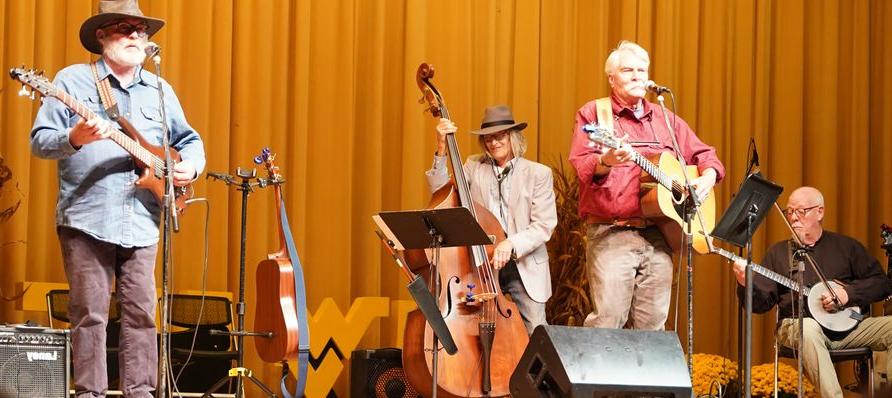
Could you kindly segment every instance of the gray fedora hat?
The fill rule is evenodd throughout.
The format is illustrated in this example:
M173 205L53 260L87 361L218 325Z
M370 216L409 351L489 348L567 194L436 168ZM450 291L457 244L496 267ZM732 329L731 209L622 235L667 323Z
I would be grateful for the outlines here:
M482 120L480 130L471 131L472 134L481 135L487 135L511 129L518 130L522 130L527 127L527 122L516 122L513 117L511 110L507 105L494 105L496 106L487 107Z
M145 16L141 11L138 4L138 0L100 0L98 8L98 13L85 20L80 29L80 39L83 46L89 51L96 54L102 54L102 47L96 36L96 30L104 25L117 19L132 18L136 18L144 20L148 27L147 33L150 38L165 25L165 21L160 19Z

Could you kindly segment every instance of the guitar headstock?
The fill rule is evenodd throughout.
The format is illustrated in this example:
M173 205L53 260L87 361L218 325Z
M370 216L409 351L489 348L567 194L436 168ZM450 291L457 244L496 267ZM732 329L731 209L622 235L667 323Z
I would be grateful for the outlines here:
M881 231L881 236L884 241L882 247L888 252L892 252L892 227L886 224L882 224Z
M10 69L9 74L12 79L22 83L22 89L17 93L21 96L27 96L34 100L34 93L35 91L46 97L55 96L57 90L45 75L43 71L39 71L32 69L26 69L23 67L19 68L14 68ZM26 86L33 90L29 92L26 88Z
M587 133L587 138L594 143L616 149L622 148L623 142L612 134L608 129L596 123L590 123L583 126L583 132Z
M272 152L270 148L267 147L262 149L261 153L254 158L254 163L260 165L264 165L267 171L269 178L274 182L278 182L282 178L279 172L279 167L275 163L276 154Z

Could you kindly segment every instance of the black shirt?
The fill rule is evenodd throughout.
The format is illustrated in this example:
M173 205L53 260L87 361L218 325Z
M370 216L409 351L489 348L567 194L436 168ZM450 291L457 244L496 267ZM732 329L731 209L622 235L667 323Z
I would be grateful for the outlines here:
M855 239L826 230L824 230L820 238L809 251L812 257L827 279L842 282L849 299L845 307L860 306L863 314L873 302L882 300L892 294L892 282L884 274L879 262L867 252L866 248ZM757 313L767 312L777 303L779 313L778 320L792 317L795 302L790 289L754 272L753 311ZM773 245L766 254L763 266L779 274L798 281L797 271L791 265L791 241L782 241ZM806 286L812 286L820 279L807 262L805 266L804 282ZM745 290L738 285L738 296L743 304ZM808 309L804 306L807 314Z

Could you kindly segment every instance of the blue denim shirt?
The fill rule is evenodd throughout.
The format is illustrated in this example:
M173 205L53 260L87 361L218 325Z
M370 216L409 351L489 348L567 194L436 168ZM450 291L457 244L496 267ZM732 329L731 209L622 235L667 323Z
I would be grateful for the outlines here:
M56 212L56 225L78 229L100 240L126 247L147 247L159 241L160 206L152 193L133 184L139 177L135 162L127 152L110 139L95 141L75 150L70 143L68 136L71 128L82 118L56 98L45 98L36 118L31 133L31 150L38 157L58 160L59 191ZM138 66L134 80L128 87L122 87L101 59L97 65L100 78L108 77L120 111L150 144L160 146L162 142L162 128L156 76ZM206 163L203 144L197 132L188 124L181 106L170 85L162 79L167 123L171 133L171 144L185 160L190 160L200 175ZM56 75L54 85L78 100L99 116L107 119L89 64L77 64L65 68Z

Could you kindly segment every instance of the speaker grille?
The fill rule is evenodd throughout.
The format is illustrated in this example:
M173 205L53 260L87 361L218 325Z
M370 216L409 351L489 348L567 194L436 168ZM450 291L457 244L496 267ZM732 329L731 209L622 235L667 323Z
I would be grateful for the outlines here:
M68 338L67 331L49 330L38 332L22 332L6 327L0 327L0 398L38 397L53 398L66 398L68 386Z
M419 396L409 383L402 367L401 356L401 350L392 348L372 350L355 350L351 357L351 397L398 398L414 398Z

